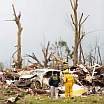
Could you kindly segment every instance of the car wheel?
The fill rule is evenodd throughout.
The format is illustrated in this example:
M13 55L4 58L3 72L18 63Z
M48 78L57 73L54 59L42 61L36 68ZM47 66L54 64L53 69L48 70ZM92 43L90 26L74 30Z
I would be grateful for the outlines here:
M41 89L41 85L39 81L35 81L31 84L31 88Z

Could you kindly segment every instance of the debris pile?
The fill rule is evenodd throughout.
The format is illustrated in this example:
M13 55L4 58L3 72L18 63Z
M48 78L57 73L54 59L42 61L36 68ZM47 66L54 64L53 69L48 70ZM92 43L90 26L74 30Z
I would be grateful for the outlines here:
M18 72L10 71L9 73L8 71L0 72L0 89L2 89L1 93L2 92L5 95L11 96L8 99L9 102L12 102L11 98L15 99L12 101L14 102L17 97L18 99L18 95L22 92L26 92L25 93L34 95L39 94L44 94L49 95L50 91L49 89L48 80L52 73L56 72L60 75L59 73L62 72L62 67L61 70L52 69L32 69L27 71L27 70L22 71ZM78 96L94 94L104 95L104 66L101 66L97 64L95 64L92 66L88 66L81 64L76 66L71 66L69 69L69 70L73 75L75 79L76 84L74 85L73 90L74 93L73 94L74 96ZM63 96L64 91L63 84L62 82L59 87L59 95L62 96ZM26 84L26 82L28 82L30 83L28 87ZM17 86L16 82L19 82L19 86ZM24 86L23 84L21 88L20 86L22 82L22 85L24 82ZM39 74L42 73L41 75ZM40 70L40 72L38 71ZM62 77L61 75L60 77ZM14 96L15 94L15 98Z
M81 64L82 65L79 65L73 69L76 70L77 71L73 72L74 75L78 75L76 79L77 81L78 82L82 85L87 87L89 92L87 93L89 93L92 94L90 93L96 94L94 93L98 94L96 93L104 94L102 92L104 91L102 91L104 88L104 66L99 66L101 65L96 64L90 67L86 66L85 66ZM72 70L73 68L70 69Z

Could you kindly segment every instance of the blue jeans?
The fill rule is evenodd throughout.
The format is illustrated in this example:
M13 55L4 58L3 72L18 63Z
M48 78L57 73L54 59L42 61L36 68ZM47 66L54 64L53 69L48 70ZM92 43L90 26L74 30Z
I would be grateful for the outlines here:
M50 89L51 94L51 98L59 99L58 98L58 94L59 92L58 87L51 86Z

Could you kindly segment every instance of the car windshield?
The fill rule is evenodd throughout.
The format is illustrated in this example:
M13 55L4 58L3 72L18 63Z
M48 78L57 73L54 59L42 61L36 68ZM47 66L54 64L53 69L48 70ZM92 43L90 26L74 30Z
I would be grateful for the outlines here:
M51 74L58 74L56 75L60 76L60 72L58 71L49 71L45 73L44 77L50 78L49 77L53 75Z

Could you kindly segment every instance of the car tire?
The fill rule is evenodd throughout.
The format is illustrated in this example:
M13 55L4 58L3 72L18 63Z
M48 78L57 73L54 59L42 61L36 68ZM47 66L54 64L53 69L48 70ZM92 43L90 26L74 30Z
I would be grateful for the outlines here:
M34 81L33 83L32 81L31 88L40 89L41 89L41 83L38 81Z

